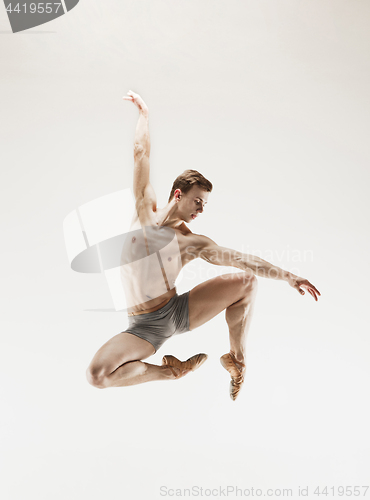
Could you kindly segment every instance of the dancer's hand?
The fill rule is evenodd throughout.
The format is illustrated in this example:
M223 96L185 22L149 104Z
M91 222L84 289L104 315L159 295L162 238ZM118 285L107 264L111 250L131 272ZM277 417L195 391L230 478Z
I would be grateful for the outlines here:
M304 289L305 289L312 295L316 302L317 300L318 302L318 296L321 296L321 294L314 285L313 285L306 279L292 275L288 280L289 285L296 289L302 295L306 294L305 293Z
M123 100L128 100L134 103L139 110L139 112L145 115L146 116L148 116L148 107L140 96L139 94L135 93L130 90L131 91L127 92L127 96L123 96Z

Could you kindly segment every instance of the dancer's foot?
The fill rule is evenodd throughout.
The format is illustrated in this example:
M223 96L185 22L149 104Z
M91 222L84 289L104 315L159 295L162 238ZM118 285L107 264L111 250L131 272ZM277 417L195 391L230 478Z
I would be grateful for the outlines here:
M184 369L186 372L190 371L194 371L198 368L205 362L208 357L207 354L201 353L193 356L187 360L183 362L178 359L174 356L170 355L165 355L162 360L162 365L165 365L171 368L179 369L181 373ZM177 378L179 377L174 377Z
M230 389L230 396L232 400L235 400L239 394L239 393L244 382L244 377L245 365L243 362L236 360L235 356L231 352L221 356L220 361L223 367L229 372L231 376Z
M162 367L168 374L167 376L171 379L177 379L181 378L190 372L192 370L186 370L181 368L173 367L169 365L163 365L163 367Z

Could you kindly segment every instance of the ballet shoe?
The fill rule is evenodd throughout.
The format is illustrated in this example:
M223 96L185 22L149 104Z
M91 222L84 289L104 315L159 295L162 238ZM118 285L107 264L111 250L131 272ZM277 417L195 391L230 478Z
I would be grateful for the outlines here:
M162 360L162 365L165 366L181 369L180 374L184 369L186 372L190 371L194 371L198 368L205 362L209 355L202 353L193 356L187 360L183 362L178 359L174 356L170 355L165 355ZM174 370L172 371L177 379L179 377L175 375Z
M236 360L232 353L228 353L220 357L221 365L230 373L231 377L229 392L230 396L233 401L237 398L240 392L242 386L244 382L243 368L245 368L245 364L241 362ZM236 366L241 365L242 371Z
M169 366L171 365L163 365L171 371L175 379L181 378L182 377L186 375L191 370L186 370L182 371L180 368Z

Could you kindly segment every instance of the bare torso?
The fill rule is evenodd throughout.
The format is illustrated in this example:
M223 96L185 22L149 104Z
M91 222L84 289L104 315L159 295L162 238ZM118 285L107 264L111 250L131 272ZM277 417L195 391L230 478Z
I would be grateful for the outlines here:
M195 234L186 226L184 222L173 224L166 222L167 214L164 209L157 209L154 203L149 204L144 202L137 207L137 212L133 218L130 229L129 251L131 262L133 254L137 260L133 265L122 266L121 275L128 305L127 310L129 315L141 314L158 309L167 303L176 293L175 281L183 267L197 256L197 251L200 245L201 237Z

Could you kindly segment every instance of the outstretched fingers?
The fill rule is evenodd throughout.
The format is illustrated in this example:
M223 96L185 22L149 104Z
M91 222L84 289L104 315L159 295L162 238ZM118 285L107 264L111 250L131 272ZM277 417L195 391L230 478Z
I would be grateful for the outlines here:
M304 290L302 288L306 289L313 297L316 300L314 301L318 301L318 296L321 296L321 294L314 285L307 281L306 281L303 283L298 284L297 288L299 292L303 295L305 294Z
M313 290L314 289L308 288L307 287L308 292L312 295L316 302L318 300L317 296Z
M147 113L148 109L145 103L139 94L135 93L131 90L127 92L127 96L123 96L123 100L127 100L132 102L136 105L139 110L145 114Z
M133 92L131 90L127 92L127 96L124 96L123 99L125 100L129 100L133 102L135 98L135 96L139 96Z

